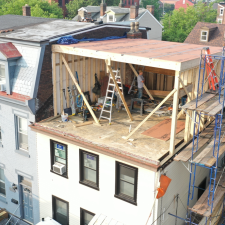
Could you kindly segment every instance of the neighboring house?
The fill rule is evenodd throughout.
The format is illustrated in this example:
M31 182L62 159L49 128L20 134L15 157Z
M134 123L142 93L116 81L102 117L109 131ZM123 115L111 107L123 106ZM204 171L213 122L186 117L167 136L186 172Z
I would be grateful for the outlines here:
M178 122L183 123L183 130L176 134L177 120L178 99L181 94L179 78L193 96L197 93L197 85L196 80L199 73L199 57L202 46L198 45L139 39L128 39L124 39L73 44L65 46L60 44L52 45L52 60L54 71L53 91L54 99L54 117L30 125L31 129L37 133L37 157L39 178L40 202L40 217L52 217L63 225L74 224L86 225L92 220L91 224L101 224L145 225L151 212L153 212L147 224L172 225L176 219L168 214L169 213L185 218L187 210L186 203L188 192L189 173L188 162L172 161L179 152L189 155L192 144L192 133L189 129L193 124L191 119L186 115ZM88 122L81 122L79 116L70 117L71 122L61 123L61 112L70 105L62 96L61 89L74 85L73 75L77 70L82 91L91 91L95 83L93 76L96 72L98 77L102 76L107 78L106 63L111 67L121 70L123 84L130 85L134 77L130 64L144 69L146 87L153 93L155 89L165 96L173 90L176 94L165 106L173 105L172 124L165 129L159 127L158 138L154 136L144 132L166 120L170 120L171 115L159 116L155 115L147 120L137 132L127 139L122 138L129 135L129 127L134 131L147 114L140 117L139 113L132 113L133 121L129 121L128 113L123 110L119 112L114 108L110 127L107 120L101 120L101 127L90 118ZM208 185L209 171L205 168L197 167L196 172L197 176L194 185L197 189L193 195L190 207L194 205ZM159 177L164 174L172 180L165 195L153 205L159 183ZM202 146L209 141L213 134L209 129L209 134L203 137ZM213 47L211 50L212 54L221 54L221 48ZM184 221L178 219L176 225L183 225ZM91 101L95 101L96 97L92 92ZM70 68L69 75L66 68ZM96 111L97 118L100 112ZM192 53L187 55L187 51ZM99 218L97 223L95 218Z
M180 8L184 8L185 10L188 6L192 6L195 4L188 0L180 0L175 3L175 8L176 10Z
M214 46L222 47L224 46L225 36L225 24L216 24L212 23L198 22L188 36L184 42L185 43L197 44L199 45Z
M162 39L162 31L163 27L160 23L154 16L154 6L148 5L146 9L137 7L133 5L129 8L125 8L118 6L108 6L107 7L105 3L103 3L99 6L91 6L83 7L78 10L78 15L72 20L79 21L83 21L87 19L91 19L95 21L99 21L99 22L103 21L104 25L106 23L111 23L121 25L127 24L128 25L132 22L139 22L140 27L144 27L148 29L148 34L147 38L149 39L160 40Z
M160 6L161 7L163 7L163 4L173 4L175 7L175 5L178 0L161 0L160 3L161 1Z
M225 24L224 14L225 4L225 3L221 2L222 3L218 3L217 6L217 18L216 19L217 23L221 24Z
M49 19L45 18L37 18L28 16L8 15L0 16L0 121L0 208L4 208L9 212L20 218L34 224L40 221L39 204L39 199L37 161L37 152L36 145L37 141L35 132L31 131L28 125L53 115L52 76L51 49L51 45L57 41L61 36L72 35L78 38L90 37L95 38L102 38L111 35L123 36L124 32L128 32L130 28L123 26L113 26L108 24L97 26L92 23L78 23L74 21ZM147 38L146 30L142 28L142 37Z
M67 13L66 4L67 4L72 0L48 0L49 3L54 2L58 3L58 6L62 8L63 9L63 13L64 17L65 17Z

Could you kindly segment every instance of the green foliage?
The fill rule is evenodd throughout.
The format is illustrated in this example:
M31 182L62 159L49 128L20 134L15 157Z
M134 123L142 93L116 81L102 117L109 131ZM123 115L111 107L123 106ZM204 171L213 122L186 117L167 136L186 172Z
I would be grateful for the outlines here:
M175 7L174 4L170 4L166 3L164 5L164 12L167 13L168 13L174 10Z
M163 40L175 42L183 42L192 30L198 21L199 22L204 22L215 23L216 21L217 11L212 8L212 4L207 5L202 2L198 2L195 6L189 6L186 10L183 8L178 9L180 10L175 10L171 13L173 14L166 13L163 18L162 21L164 28L163 36Z
M71 19L75 17L77 15L78 11L79 8L88 6L89 5L96 6L100 6L101 0L73 0L66 4L66 6L68 14L68 18ZM121 0L107 0L106 2L108 6L118 6L120 1Z
M54 18L63 18L63 12L61 8L57 6L59 5L53 1L51 4L48 1L44 0L0 0L0 15L13 14L18 15L22 15L22 6L25 6L23 5L28 4L31 8L31 16L39 17ZM1 6L1 2L4 1L4 2Z
M143 8L146 8L147 5L154 5L154 15L157 20L159 20L161 16L162 12L162 9L159 8L159 0L143 0L142 3Z

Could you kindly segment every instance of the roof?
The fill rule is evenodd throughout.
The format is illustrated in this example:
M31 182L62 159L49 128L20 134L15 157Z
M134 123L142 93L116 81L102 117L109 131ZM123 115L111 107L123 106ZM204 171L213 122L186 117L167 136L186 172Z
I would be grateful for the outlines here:
M224 42L225 26L224 24L208 23L202 22L198 22L188 36L184 42L184 43L188 43L202 45L215 46L222 47ZM211 32L209 32L209 41L207 42L201 42L200 39L200 32L203 27L203 29L205 28L210 30L211 28Z
M213 3L213 7L212 5L213 9L215 9L217 10L218 6L218 3Z
M83 7L79 9L78 10L78 11L83 10L87 11L88 12L96 12L100 11L100 6L85 6L87 7Z
M180 0L176 2L175 5L175 9L178 9L182 7L183 8L188 8L186 7L194 5L191 1L187 0Z
M179 0L161 0L161 2L165 4L165 3L168 4L174 4L175 6L175 3Z
M189 62L198 64L194 65L193 63L193 67L199 65L199 59L202 48L202 45L197 45L185 43L168 42L164 41L143 39L121 39L117 40L111 40L94 42L73 44L65 46L61 45L53 45L53 48L56 48L56 52L59 51L70 54L73 52L74 54L86 56L85 54L90 57L106 59L106 58L111 57L111 60L121 62L138 64L146 66L158 67L160 68L176 70L180 70L180 68L182 62L184 67ZM221 53L221 48L213 47L215 48L211 48L211 54ZM164 62L171 62L169 63L162 63Z
M0 52L8 59L17 58L22 56L15 46L10 42L6 43L1 43L0 46Z
M107 7L106 12L111 11L115 12L117 14L123 14L124 13L125 14L130 12L130 9L128 8L123 8L116 6L109 6L111 7Z
M50 21L57 20L52 18L47 18L35 17L29 16L13 15L7 14L9 15L4 15L0 16L0 30L9 29L11 28L15 29L31 25L38 24Z
M19 40L36 42L40 42L47 41L51 39L63 36L76 31L81 30L95 26L93 23L81 23L73 21L63 20L54 20L52 21L48 21L46 22L20 28L17 29L11 32L4 33L0 33L0 38L6 38ZM1 16L0 18L0 25L1 23Z

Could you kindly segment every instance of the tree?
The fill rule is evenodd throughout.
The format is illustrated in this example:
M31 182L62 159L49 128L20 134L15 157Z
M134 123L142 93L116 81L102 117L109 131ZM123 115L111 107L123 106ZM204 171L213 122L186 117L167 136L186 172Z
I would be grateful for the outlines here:
M168 13L174 10L175 7L174 4L170 4L166 3L164 5L164 12L167 13Z
M22 6L25 6L23 5L28 4L31 8L31 16L39 17L54 18L63 18L63 12L61 8L59 6L58 8L58 3L55 3L54 1L50 4L48 1L44 0L8 0L4 2L1 6L1 1L3 0L0 0L0 15L13 14L18 15L22 15Z
M96 6L100 6L101 2L101 0L73 0L66 4L66 6L68 15L67 15L69 19L72 19L77 15L78 11L79 8L88 6L89 5ZM118 6L120 0L107 0L107 5L110 6Z
M216 21L217 11L212 8L212 4L206 5L206 4L202 2L198 2L196 5L192 6L188 6L187 9L181 8L178 9L180 10L175 10L171 13L173 14L166 13L163 18L162 21L164 28L163 36L163 40L177 42L183 42L192 30L198 21L199 22L204 22L215 23Z
M160 18L162 13L162 9L160 9L159 4L159 0L143 0L142 3L143 8L146 8L147 5L154 5L154 16L158 21Z

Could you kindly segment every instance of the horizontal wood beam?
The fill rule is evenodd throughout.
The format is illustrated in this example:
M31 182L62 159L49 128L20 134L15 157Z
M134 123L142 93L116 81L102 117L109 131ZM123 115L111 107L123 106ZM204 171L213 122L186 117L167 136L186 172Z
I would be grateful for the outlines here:
M175 76L175 70L172 70L159 68L146 66L144 69L144 72L150 72L154 73L167 75L170 76Z
M74 62L81 61L83 61L83 58L82 58L79 60L75 59ZM72 60L68 60L68 64L73 62L72 61ZM59 63L54 64L57 66L61 64ZM88 60L88 58L85 58L85 60ZM64 65L64 61L62 64Z

